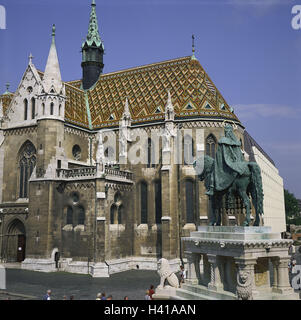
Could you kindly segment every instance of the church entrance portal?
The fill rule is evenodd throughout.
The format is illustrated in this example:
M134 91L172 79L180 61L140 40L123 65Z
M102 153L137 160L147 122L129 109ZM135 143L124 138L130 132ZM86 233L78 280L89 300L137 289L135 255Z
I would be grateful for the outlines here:
M18 219L14 219L8 226L6 235L5 236L6 248L5 253L6 251L6 258L7 262L21 262L25 260L26 238L26 234L24 224Z

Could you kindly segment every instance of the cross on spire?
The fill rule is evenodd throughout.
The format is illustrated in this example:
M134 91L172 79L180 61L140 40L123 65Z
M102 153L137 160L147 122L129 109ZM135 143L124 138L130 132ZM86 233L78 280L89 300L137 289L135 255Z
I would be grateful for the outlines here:
M28 59L29 59L29 64L32 64L32 59L34 58L31 52Z

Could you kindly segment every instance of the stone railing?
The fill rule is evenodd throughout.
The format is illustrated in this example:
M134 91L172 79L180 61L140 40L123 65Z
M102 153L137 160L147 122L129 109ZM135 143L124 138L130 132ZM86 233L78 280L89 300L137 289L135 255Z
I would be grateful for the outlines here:
M106 167L105 169L105 173L106 175L115 177L128 180L133 180L133 173L126 171L120 171L119 169L109 168L111 167Z
M73 178L77 179L84 178L91 178L96 176L96 167L87 167L83 168L67 169L57 169L57 177L60 178L66 179Z
M80 179L95 178L96 176L97 170L96 172L96 167L83 167L85 168L63 169L57 169L57 177L63 179ZM133 173L126 171L121 171L118 169L109 167L105 167L105 176L111 179L116 180L133 180Z

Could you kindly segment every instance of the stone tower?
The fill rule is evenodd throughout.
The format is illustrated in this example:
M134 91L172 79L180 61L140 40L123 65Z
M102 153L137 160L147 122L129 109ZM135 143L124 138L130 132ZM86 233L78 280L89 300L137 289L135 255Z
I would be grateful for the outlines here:
M96 11L96 7L95 0L92 0L92 8L91 12L87 38L82 45L82 63L83 77L82 79L83 89L86 90L90 89L97 81L99 77L102 72L104 65L103 63L104 47L100 37L98 29L98 25Z
M40 92L38 96L38 141L37 146L39 150L37 160L36 174L38 178L46 177L51 178L55 177L57 167L61 166L61 162L57 160L62 154L62 145L64 138L64 124L65 102L65 87L61 79L61 75L55 40L55 27L53 24L52 33L52 41L42 82Z

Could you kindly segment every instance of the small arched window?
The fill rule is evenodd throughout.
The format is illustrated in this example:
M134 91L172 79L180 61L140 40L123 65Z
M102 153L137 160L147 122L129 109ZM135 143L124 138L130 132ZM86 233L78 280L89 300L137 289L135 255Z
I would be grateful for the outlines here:
M72 225L73 225L73 211L72 207L68 206L67 209L67 215L66 220L67 224Z
M84 225L85 223L85 211L83 207L81 205L78 209L78 225Z
M35 119L35 98L32 98L31 101L31 107L32 115L32 119Z
M193 156L194 158L194 142L193 138L189 135L185 135L184 138L184 164L187 165L192 165L193 161L194 161Z
M50 115L53 115L54 113L54 103L51 103L50 106Z
M61 103L59 106L59 116L61 116Z
M119 206L118 209L118 224L122 224L123 216L123 206Z
M207 137L206 142L206 154L214 159L217 147L217 142L215 136L211 134Z
M24 120L27 120L28 114L28 100L26 99L24 99Z
M42 107L42 114L45 115L45 104L43 102Z
M148 204L147 199L148 194L148 190L147 183L145 182L141 182L140 187L140 196L141 214L141 224L147 224L148 220L148 212L147 208Z

